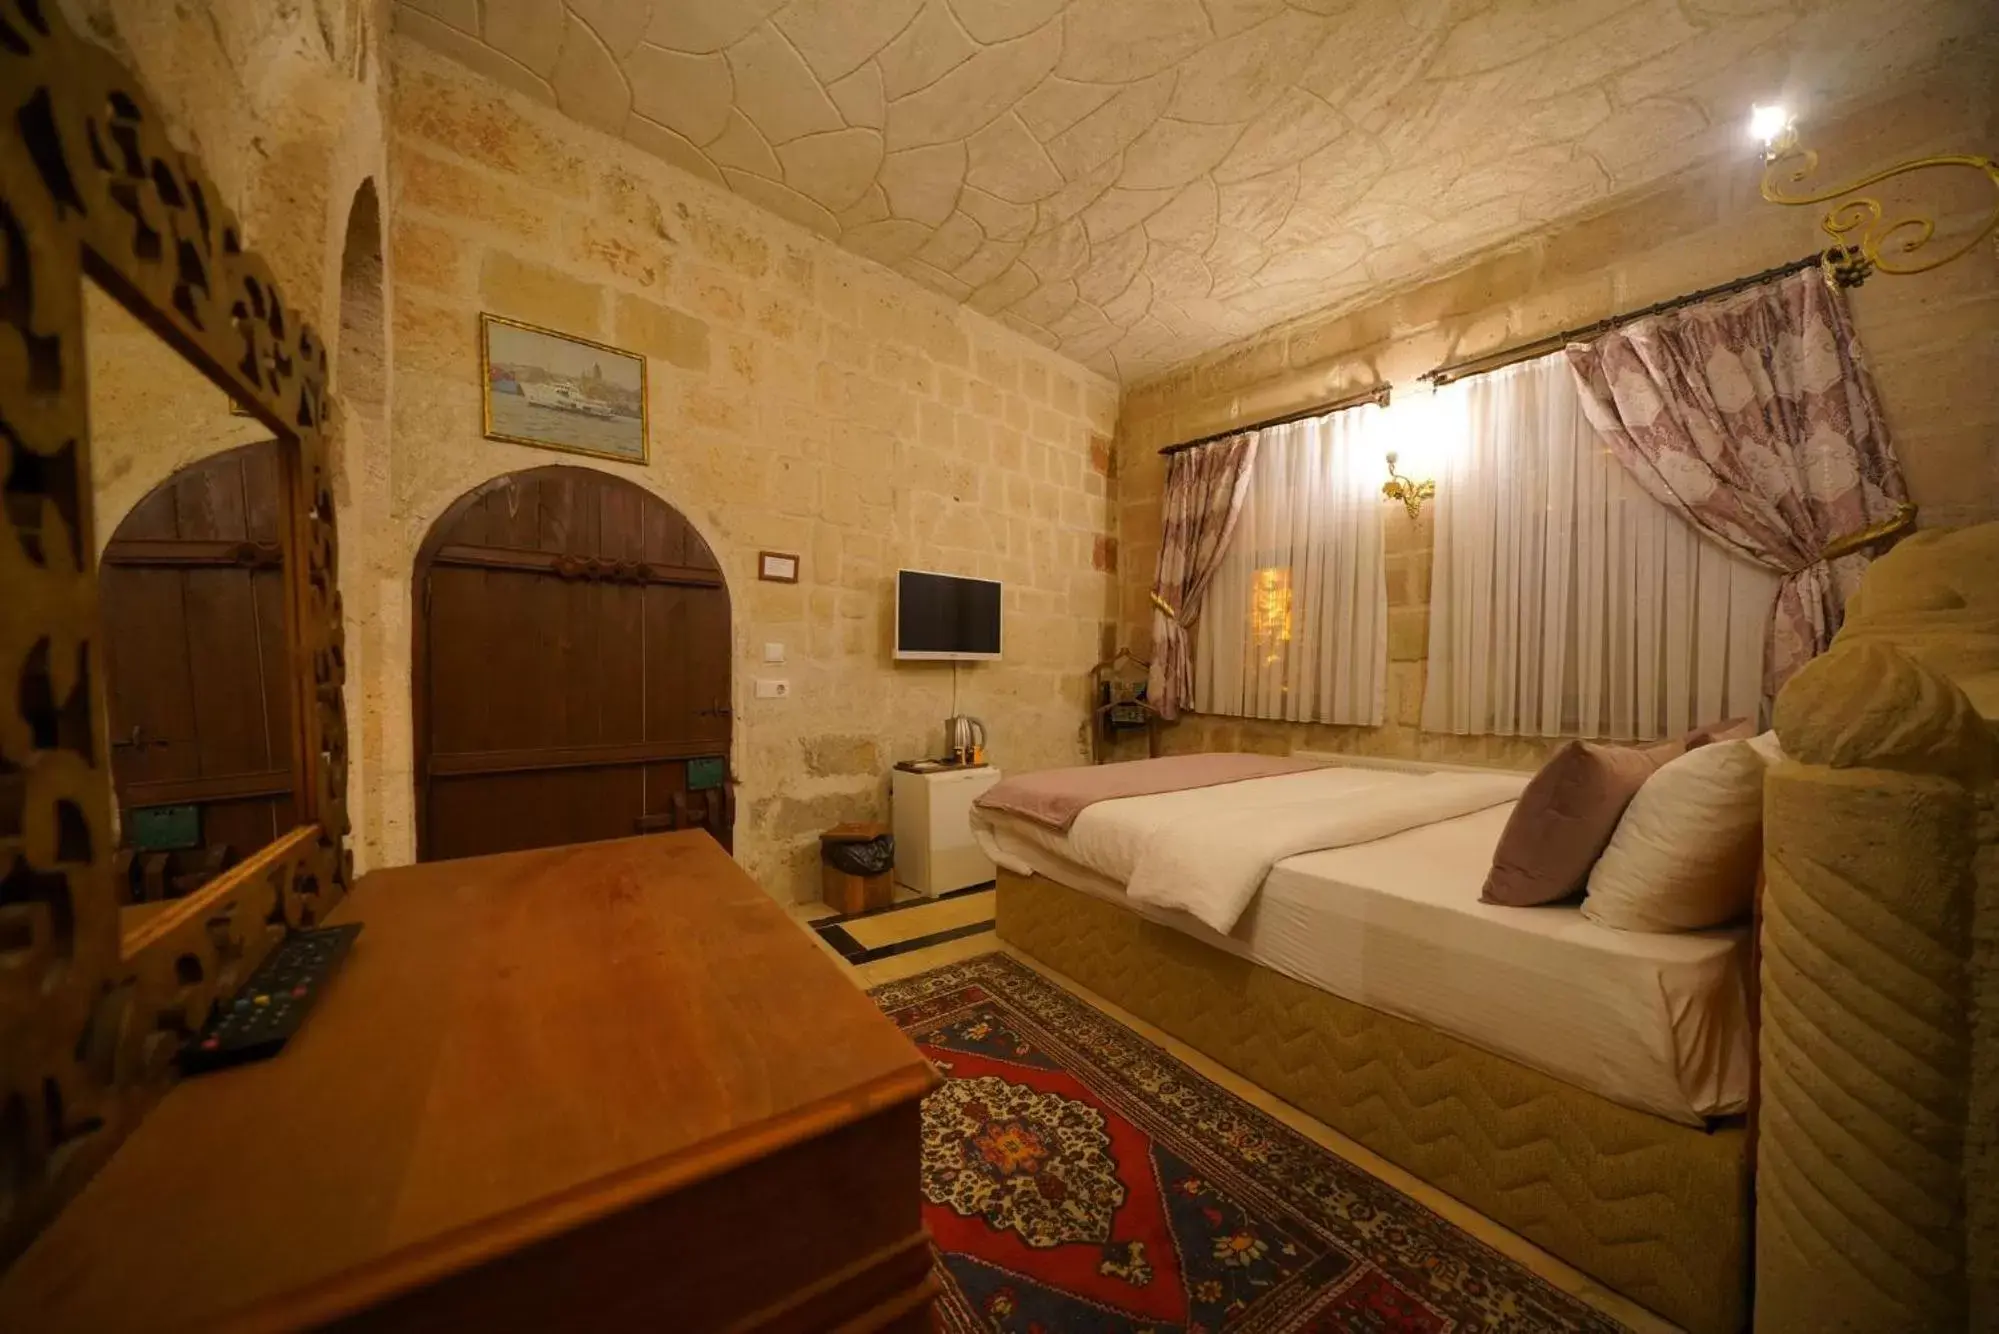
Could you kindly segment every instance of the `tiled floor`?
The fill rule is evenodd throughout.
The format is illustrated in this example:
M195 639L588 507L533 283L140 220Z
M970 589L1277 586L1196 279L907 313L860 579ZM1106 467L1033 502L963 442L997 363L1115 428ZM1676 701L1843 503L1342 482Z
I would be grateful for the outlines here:
M953 940L984 936L990 943L994 913L994 892L989 884L949 893L933 899L913 895L901 896L888 906L842 917L825 912L822 905L814 905L819 911L808 918L815 934L847 962L860 968L895 956L921 952Z
M844 920L820 904L800 905L793 912L821 945L861 987L867 988L995 950L1007 953L1158 1045L1209 1079L1417 1201L1560 1288L1575 1295L1640 1334L1671 1334L1677 1327L1620 1296L1498 1224L1416 1178L1310 1116L1241 1078L1192 1048L999 940L990 929L995 894L983 888L938 901L905 898L877 913ZM840 932L848 937L840 943L857 962L850 962L827 936Z

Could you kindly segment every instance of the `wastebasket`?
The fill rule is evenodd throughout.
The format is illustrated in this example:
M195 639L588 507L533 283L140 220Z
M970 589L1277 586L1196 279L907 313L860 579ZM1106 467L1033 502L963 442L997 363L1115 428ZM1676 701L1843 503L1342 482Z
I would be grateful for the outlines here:
M892 876L895 843L887 825L877 822L848 822L821 834L822 901L845 915L888 905L892 899Z

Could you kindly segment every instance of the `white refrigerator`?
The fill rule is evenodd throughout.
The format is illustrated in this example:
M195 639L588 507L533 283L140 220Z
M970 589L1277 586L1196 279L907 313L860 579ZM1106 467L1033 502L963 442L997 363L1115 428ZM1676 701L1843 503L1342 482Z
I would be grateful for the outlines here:
M917 773L901 769L893 770L891 800L892 829L895 841L895 878L903 887L931 897L995 879L995 866L976 844L970 825L971 806L976 798L1002 779L999 768L982 767Z

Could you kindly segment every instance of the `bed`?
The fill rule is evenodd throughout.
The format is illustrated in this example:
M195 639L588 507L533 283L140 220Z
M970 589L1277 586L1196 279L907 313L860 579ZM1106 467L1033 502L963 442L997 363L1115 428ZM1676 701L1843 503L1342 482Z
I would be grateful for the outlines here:
M1697 1127L1747 1109L1752 1048L1746 1007L1747 928L1665 935L1615 931L1586 920L1573 904L1523 910L1479 903L1480 888L1513 805L1510 801L1359 845L1295 855L1275 864L1241 921L1226 935L1182 912L1129 904L1124 893L1139 848L1154 831L1199 810L1208 819L1253 819L1256 808L1313 792L1330 802L1378 787L1420 781L1409 771L1339 766L1320 771L1105 802L1088 808L1066 833L1006 813L980 812L979 828L988 856L1015 873L1041 876L1187 932L1205 943L1351 1001L1431 1027L1625 1105ZM1504 776L1524 786L1527 774Z
M1002 821L990 823L1001 937L1614 1287L1699 1334L1741 1329L1753 1314L1759 1330L1970 1329L1999 1309L1999 652L1999 524L1914 534L1871 567L1832 649L1797 674L1777 699L1774 724L1785 755L1764 778L1763 881L1756 932L1710 932L1624 959L1559 916L1496 937L1465 902L1480 848L1489 854L1496 808L1454 817L1451 828L1285 858L1271 869L1260 900L1224 934L1167 912L1135 910L1119 881L1115 847L1142 845L1160 808L1059 839ZM1551 969L1603 975L1576 985L1596 997L1620 988L1613 1013L1557 1014L1532 1035L1512 1015L1466 1012L1463 996L1539 985ZM1744 950L1755 945L1754 1150L1742 1116ZM1539 961L1473 977L1500 950ZM1655 978L1659 1005L1636 1003Z
M1007 812L979 811L974 826L1000 870L998 931L1002 937L1691 1330L1737 1330L1746 1316L1748 1209L1741 1114L1749 1101L1751 1043L1746 1005L1747 929L1653 936L1613 931L1585 920L1575 906L1515 910L1477 902L1511 799L1355 845L1293 855L1274 864L1249 908L1226 934L1182 911L1132 903L1125 892L1143 850L1165 831L1204 824L1218 831L1301 799L1354 806L1386 790L1424 782L1423 767L1357 764L1101 802L1084 809L1065 832ZM1527 774L1500 777L1516 793Z

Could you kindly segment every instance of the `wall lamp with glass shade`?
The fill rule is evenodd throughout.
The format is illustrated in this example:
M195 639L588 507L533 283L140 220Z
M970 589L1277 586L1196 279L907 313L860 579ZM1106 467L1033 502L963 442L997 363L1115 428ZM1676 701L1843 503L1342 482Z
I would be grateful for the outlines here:
M1383 498L1399 501L1403 504L1412 522L1418 519L1422 502L1434 498L1437 486L1433 479L1414 480L1398 471L1399 452L1391 450L1385 455L1389 478L1382 488Z

